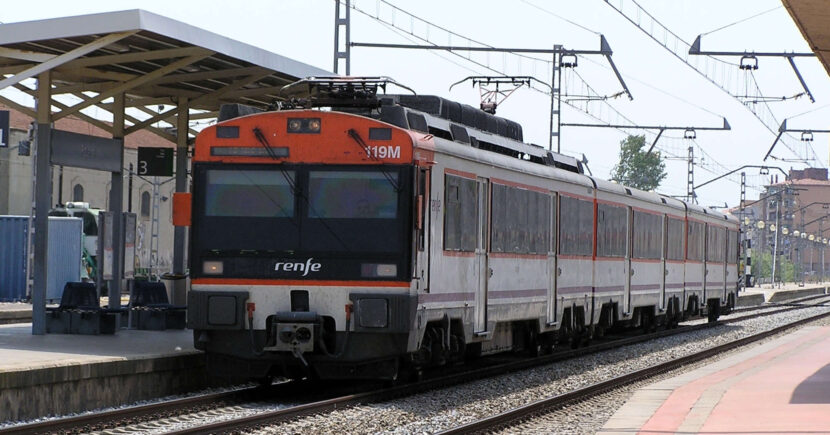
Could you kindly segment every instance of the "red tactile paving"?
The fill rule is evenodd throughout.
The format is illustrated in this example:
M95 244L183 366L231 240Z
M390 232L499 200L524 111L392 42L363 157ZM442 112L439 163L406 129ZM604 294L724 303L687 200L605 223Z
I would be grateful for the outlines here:
M808 329L793 335L777 347L701 377L674 390L638 432L642 434L670 433L749 434L755 433L764 434L792 433L830 434L830 326Z

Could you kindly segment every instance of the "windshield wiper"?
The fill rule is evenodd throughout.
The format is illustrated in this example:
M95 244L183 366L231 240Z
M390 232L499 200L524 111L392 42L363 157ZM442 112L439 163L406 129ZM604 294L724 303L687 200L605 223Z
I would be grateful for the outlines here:
M349 137L353 139L366 153L369 158L381 163L384 163L371 153L368 146L359 134L355 129L349 129L348 132ZM396 193L400 193L401 190L397 182L383 166L379 166L380 169L383 175L387 180L393 188Z
M298 196L307 206L310 210L314 210L308 199L296 186L295 182L286 172L282 167L279 167L280 172L296 196ZM254 127L253 132L258 142L265 148L267 153L274 159L276 160L280 159L275 153L267 138L258 127ZM323 226L343 248L350 252L352 251L348 246L330 226L326 223L324 219L320 219L320 222ZM296 223L294 224L302 231Z
M266 137L263 133L258 127L254 127L253 132L257 140L266 150L266 151L272 159L276 160L281 159L276 154Z

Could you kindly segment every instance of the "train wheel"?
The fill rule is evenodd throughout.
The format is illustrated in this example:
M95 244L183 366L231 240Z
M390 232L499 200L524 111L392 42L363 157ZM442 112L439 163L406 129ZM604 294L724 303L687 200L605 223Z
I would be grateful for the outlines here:
M566 308L563 313L561 325L559 331L558 342L561 344L570 344L572 340L573 330L573 323L571 319L571 312L569 308Z
M271 376L266 376L259 378L255 379L256 385L257 383L257 388L267 388L271 386L274 378Z
M719 317L720 313L720 308L719 301L713 300L708 303L707 317L708 323L713 323L717 321Z

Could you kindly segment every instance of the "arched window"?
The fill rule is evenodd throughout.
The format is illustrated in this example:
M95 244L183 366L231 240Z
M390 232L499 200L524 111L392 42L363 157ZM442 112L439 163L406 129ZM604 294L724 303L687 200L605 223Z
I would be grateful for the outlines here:
M140 205L140 211L142 217L150 217L150 209L151 205L150 203L151 197L150 193L145 191L141 194Z
M73 193L72 197L74 202L82 202L84 198L84 189L82 185L80 184L75 184L73 188Z

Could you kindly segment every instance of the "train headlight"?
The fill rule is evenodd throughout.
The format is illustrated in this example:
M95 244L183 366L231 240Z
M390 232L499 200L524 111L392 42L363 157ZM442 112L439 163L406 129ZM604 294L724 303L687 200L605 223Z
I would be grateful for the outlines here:
M381 277L393 277L397 276L397 264L361 264L361 276L370 278Z
M288 118L287 123L287 133L320 133L321 129L321 118Z
M289 132L298 132L301 130L302 124L300 119L289 119L287 128Z
M308 122L308 130L311 132L319 132L320 130L321 124L319 119L310 119Z
M203 261L203 273L206 275L221 275L223 272L223 261Z

